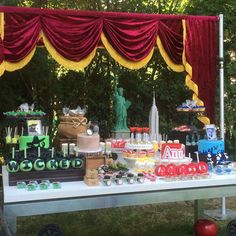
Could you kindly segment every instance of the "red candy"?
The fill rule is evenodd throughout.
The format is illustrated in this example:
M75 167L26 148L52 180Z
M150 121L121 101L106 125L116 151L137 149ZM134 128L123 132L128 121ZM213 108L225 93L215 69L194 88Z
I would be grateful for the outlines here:
M166 167L164 165L160 165L155 168L155 173L157 176L161 176L162 177L167 175Z
M178 173L178 169L176 165L172 164L168 164L166 167L167 175L170 176L176 176Z
M178 166L178 174L181 175L188 175L189 174L189 170L187 165L186 164L182 164Z
M198 168L197 164L192 162L193 163L188 164L188 168L189 174L192 174L193 175L197 173L198 172Z
M197 164L197 169L198 173L207 173L208 171L208 165L204 162L202 161Z

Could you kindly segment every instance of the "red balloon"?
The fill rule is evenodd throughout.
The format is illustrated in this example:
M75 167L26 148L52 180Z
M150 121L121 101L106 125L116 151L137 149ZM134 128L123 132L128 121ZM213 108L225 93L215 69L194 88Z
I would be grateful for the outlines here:
M178 166L178 174L181 175L188 175L189 173L188 166L186 164L182 164Z
M155 174L158 176L166 176L167 175L166 168L164 165L160 165L156 167L155 170Z
M213 221L206 219L201 219L197 220L194 226L195 235L198 236L217 236L218 228L214 221Z
M196 163L190 162L192 163L188 164L188 168L189 174L196 174L198 169L198 167Z
M202 161L197 164L198 166L198 173L207 173L208 171L208 165L204 162Z
M178 169L176 165L172 164L168 164L166 167L167 175L172 176L176 176L178 173Z

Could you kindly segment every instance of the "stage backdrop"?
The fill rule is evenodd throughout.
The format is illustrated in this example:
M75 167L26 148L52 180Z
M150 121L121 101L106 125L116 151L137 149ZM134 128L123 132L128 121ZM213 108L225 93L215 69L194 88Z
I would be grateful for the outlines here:
M44 45L53 58L59 63L69 69L76 70L82 69L89 65L96 53L97 47L102 45L115 60L123 66L132 69L138 69L146 65L151 58L155 47L159 49L162 56L169 67L176 72L186 72L186 78L185 83L193 92L193 99L198 101L197 105L206 105L206 116L200 116L199 118L205 125L214 121L214 117L216 85L216 70L217 32L216 27L218 18L215 16L196 16L174 15L144 14L128 13L83 11L73 10L58 10L14 7L0 7L0 76L6 71L14 71L22 68L30 61L33 56L38 45Z

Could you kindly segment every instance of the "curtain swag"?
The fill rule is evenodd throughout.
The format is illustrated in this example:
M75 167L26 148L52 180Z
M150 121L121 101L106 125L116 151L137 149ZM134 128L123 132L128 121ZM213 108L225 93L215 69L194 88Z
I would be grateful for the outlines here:
M169 68L177 72L186 72L185 85L193 91L193 99L197 101L197 105L206 105L206 116L201 116L197 118L206 125L214 121L215 94L216 82L216 65L217 35L216 27L218 18L215 16L194 16L172 15L146 14L103 12L82 11L74 10L59 10L13 7L0 7L0 76L6 71L14 71L23 68L32 58L38 45L43 44L46 48L51 56L60 64L69 69L76 70L82 70L89 65L96 54L96 49L102 44L112 58L125 67L131 69L139 69L145 66L150 60L153 54L154 48L157 47Z

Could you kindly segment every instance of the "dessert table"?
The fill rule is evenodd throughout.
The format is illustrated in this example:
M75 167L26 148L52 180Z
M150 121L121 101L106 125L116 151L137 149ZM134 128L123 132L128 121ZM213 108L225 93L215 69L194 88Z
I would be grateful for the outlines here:
M17 186L8 186L8 173L4 165L2 170L3 178L3 217L13 235L16 235L16 217L25 216L69 212L95 209L121 207L127 206L151 204L180 201L193 200L195 204L195 220L203 215L203 209L201 204L201 200L211 198L219 198L225 196L236 196L236 173L225 175L216 175L212 174L209 178L179 180L171 181L164 180L159 179L154 182L147 180L142 184L139 183L118 185L114 184L110 186L98 185L100 186L88 187L83 181L65 182L61 182L61 189L55 189L28 191L25 189L17 189Z

